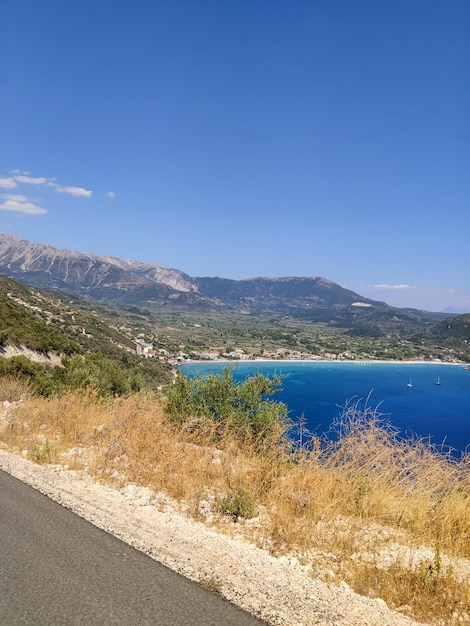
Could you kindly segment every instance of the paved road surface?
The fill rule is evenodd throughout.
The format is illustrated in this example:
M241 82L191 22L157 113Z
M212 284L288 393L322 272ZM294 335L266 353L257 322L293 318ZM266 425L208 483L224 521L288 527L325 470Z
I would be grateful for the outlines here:
M261 626L262 622L176 573L79 517L20 481L0 470L0 622L1 626L30 625L46 626L93 625L220 626Z

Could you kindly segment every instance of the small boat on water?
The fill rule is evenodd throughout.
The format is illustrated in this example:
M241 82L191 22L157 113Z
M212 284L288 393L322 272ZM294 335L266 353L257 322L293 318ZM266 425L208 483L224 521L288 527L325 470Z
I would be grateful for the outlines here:
M406 386L409 387L413 387L413 385L411 379L410 379Z
M441 385L440 378L438 375L436 382L434 383L437 385Z

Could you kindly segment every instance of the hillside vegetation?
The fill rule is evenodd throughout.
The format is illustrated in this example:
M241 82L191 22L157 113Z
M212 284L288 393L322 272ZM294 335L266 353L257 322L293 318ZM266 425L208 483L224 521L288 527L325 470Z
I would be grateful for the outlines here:
M78 343L64 336L63 332L48 325L37 306L32 304L21 306L11 296L6 294L16 293L17 300L30 296L29 290L0 275L0 346L11 345L22 345L33 350L43 353L51 352L69 354L78 351L79 347Z
M470 313L453 317L434 324L430 327L421 330L410 335L410 340L422 343L432 343L442 350L451 350L458 354L462 354L464 358L470 360L468 356L470 353Z
M88 311L86 306L66 296L29 287L0 275L0 372L24 377L41 393L48 395L65 389L91 385L92 381L104 393L124 393L146 387L154 389L171 379L171 369L157 361L145 361L137 357L134 343L128 335L95 311ZM62 358L61 366L44 366L21 355L6 359L1 356L8 346L28 349L41 355L54 355Z

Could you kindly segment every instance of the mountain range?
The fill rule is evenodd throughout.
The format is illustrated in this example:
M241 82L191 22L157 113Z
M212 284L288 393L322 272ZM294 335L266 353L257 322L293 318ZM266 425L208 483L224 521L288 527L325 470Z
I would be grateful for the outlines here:
M38 287L55 290L90 301L121 307L135 307L151 311L191 311L259 316L284 317L312 322L320 322L343 328L351 328L360 333L367 328L367 334L417 329L427 322L442 320L450 315L417 310L395 308L385 303L366 298L323 277L260 277L237 280L215 277L192 277L177 269L166 268L158 264L95 255L59 249L52 246L23 240L12 234L0 233L0 273L24 283Z

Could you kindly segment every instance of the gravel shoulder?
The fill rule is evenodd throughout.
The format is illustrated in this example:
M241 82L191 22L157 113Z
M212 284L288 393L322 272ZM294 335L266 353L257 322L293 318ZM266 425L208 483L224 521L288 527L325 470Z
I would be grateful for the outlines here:
M396 612L390 611L383 600L366 598L355 593L345 584L337 586L316 579L297 562L275 557L240 538L229 537L189 518L176 503L161 494L156 494L147 489L129 485L117 490L95 482L85 473L69 470L59 466L39 466L5 450L0 450L0 468L46 495L85 519L188 578L214 588L230 601L272 625L303 626L412 626L418 623Z

